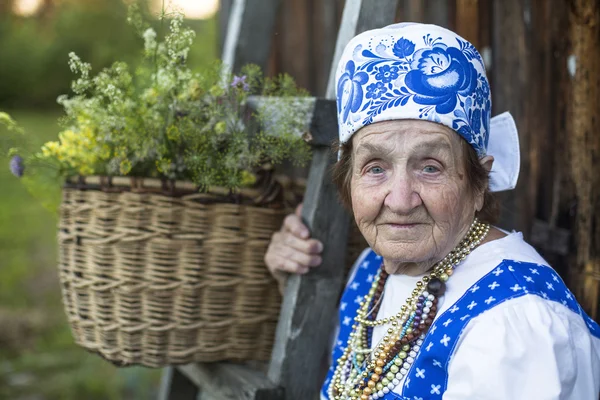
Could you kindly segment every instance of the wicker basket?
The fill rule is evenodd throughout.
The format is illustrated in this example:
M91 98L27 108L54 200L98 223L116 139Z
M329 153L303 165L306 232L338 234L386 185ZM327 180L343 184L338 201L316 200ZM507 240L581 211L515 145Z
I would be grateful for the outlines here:
M65 308L76 343L118 365L138 364L151 367L197 362L228 360L267 360L270 356L281 301L277 286L264 265L263 257L273 232L279 229L284 217L289 211L273 191L246 193L233 199L222 193L200 194L192 184L184 182L168 183L154 179L143 179L90 177L76 182L68 182L64 189L59 224L59 267ZM353 237L352 258L363 245L360 238ZM259 206L253 205L260 197Z

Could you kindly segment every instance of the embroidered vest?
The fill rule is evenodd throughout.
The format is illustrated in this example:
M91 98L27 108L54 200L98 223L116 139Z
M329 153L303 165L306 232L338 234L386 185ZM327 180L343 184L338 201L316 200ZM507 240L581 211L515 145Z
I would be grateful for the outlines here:
M548 266L532 263L504 260L493 270L468 289L462 297L443 313L437 317L426 336L418 354L402 385L402 396L392 391L382 399L421 400L441 400L448 384L448 369L450 360L463 330L471 319L507 300L530 294L563 304L584 319L592 335L600 338L600 326L587 316L556 272ZM381 257L370 251L356 271L355 275L342 295L339 312L339 332L334 345L332 357L333 362L321 391L323 398L328 399L328 389L337 361L344 351L360 303L369 290L381 263Z

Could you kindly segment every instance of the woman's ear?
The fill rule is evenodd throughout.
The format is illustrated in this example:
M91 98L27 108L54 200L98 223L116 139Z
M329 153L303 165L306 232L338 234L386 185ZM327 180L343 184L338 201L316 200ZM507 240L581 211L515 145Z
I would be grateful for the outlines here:
M491 171L494 160L493 156L488 155L479 159L480 165L489 173ZM477 193L475 201L475 206L476 212L480 212L483 207L485 190L483 192Z
M479 159L480 164L486 169L488 173L491 171L494 160L494 157L489 155L487 155Z

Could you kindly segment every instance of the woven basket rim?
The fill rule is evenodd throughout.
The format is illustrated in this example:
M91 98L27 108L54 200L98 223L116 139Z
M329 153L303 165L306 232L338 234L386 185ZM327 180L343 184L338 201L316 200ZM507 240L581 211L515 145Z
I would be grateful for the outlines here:
M119 193L128 192L140 194L152 194L163 195L167 197L192 199L197 202L206 204L221 203L239 204L280 208L287 207L277 194L285 189L277 179L271 179L261 187L241 188L234 192L224 187L218 186L211 186L205 191L201 191L199 186L190 181L182 180L173 180L162 178L92 175L94 176L74 176L65 178L64 188L82 190L101 191L109 193Z

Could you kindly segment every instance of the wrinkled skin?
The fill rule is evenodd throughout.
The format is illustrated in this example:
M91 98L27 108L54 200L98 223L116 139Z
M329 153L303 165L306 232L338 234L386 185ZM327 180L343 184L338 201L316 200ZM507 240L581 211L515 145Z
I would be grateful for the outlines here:
M418 275L426 272L456 246L468 230L476 212L483 207L483 194L474 192L468 184L464 169L461 139L454 131L440 124L419 120L397 120L374 123L365 127L353 135L351 194L354 217L361 232L375 252L382 255L387 273ZM323 247L321 243L309 237L308 231L302 223L298 209L296 214L287 217L280 231L275 233L265 256L265 261L269 269L283 286L286 273L305 273L322 262L319 255ZM494 158L487 156L479 160L486 169L491 169ZM504 235L494 228L485 241L494 240Z
M414 275L424 273L453 249L467 232L476 212L483 207L483 193L474 193L466 178L460 137L447 127L432 122L413 120L379 122L365 127L355 134L353 141L351 196L355 220L361 232L374 251L383 257L386 271L393 274L407 274ZM491 169L492 157L484 157L479 161Z

